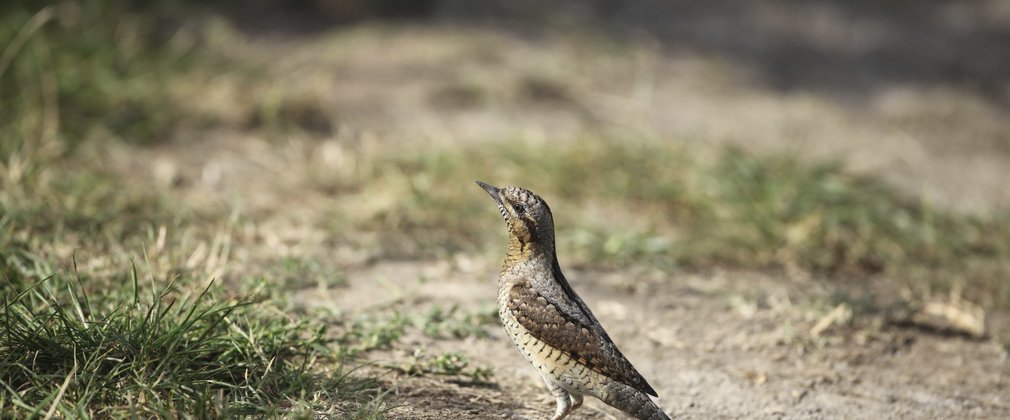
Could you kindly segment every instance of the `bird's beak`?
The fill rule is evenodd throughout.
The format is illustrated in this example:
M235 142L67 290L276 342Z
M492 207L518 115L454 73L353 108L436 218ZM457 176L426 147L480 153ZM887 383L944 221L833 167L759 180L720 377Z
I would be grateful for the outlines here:
M502 200L499 193L500 189L496 187L478 180L475 182L488 193L491 197L491 198L495 200L498 205L502 205Z

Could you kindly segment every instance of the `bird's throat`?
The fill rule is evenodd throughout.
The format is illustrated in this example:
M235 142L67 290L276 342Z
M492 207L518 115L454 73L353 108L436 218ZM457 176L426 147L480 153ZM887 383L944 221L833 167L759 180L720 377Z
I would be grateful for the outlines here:
M543 244L536 241L525 241L515 234L510 233L508 241L508 248L504 265L507 268L520 263L528 262L535 259L543 259L549 261L554 257L554 248L553 243Z

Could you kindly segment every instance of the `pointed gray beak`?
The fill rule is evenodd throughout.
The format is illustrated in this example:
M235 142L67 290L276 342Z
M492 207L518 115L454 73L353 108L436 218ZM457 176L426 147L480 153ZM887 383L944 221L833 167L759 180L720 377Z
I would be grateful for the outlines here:
M482 188L500 205L503 203L499 194L499 188L496 187L478 180L475 182Z

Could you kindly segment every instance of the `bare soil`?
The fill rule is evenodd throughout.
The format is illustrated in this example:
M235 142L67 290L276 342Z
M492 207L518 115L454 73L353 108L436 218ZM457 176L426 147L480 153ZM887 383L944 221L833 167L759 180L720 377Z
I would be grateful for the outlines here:
M1010 401L1006 398L1010 370L1005 349L989 340L893 325L837 325L818 338L807 333L825 312L817 308L839 290L815 279L787 280L760 272L716 272L667 276L659 273L571 272L573 286L592 307L621 349L659 392L659 403L676 418L998 418L1010 416ZM461 352L477 365L493 367L496 373L490 386L455 377L448 380L400 377L392 381L395 391L389 401L402 406L389 412L394 418L548 418L553 411L553 400L535 374L496 325L487 339L435 340L421 336L409 337L401 353L384 356L406 358L411 348ZM407 310L425 309L433 305L455 305L472 310L494 303L497 273L491 262L465 260L464 264L409 262L383 262L349 274L349 287L320 294L315 290L298 292L297 299L307 305L330 305L351 310L389 304ZM574 418L622 418L620 413L593 399Z

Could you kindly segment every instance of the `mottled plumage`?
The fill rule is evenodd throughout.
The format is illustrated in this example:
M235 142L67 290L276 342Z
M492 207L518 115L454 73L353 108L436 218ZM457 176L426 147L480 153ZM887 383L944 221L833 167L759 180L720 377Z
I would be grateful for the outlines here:
M538 196L527 190L516 187L497 188L478 181L496 202L508 227L509 247L499 279L499 314L506 331L519 351L538 369L549 389L558 401L554 419L561 419L580 406L584 395L591 395L639 419L663 420L668 418L648 396L657 396L655 391L619 350L581 298L571 288L561 271L555 254L553 216L547 204Z

